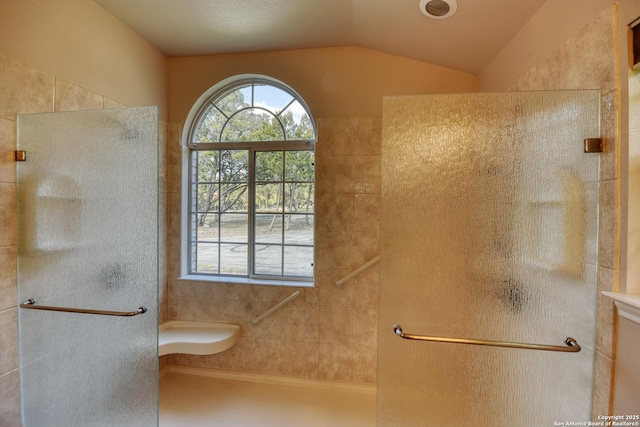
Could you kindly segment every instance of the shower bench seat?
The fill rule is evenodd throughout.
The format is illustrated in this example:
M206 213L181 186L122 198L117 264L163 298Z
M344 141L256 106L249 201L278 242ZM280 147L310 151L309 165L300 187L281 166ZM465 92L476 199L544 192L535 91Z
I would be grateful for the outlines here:
M161 324L159 328L158 342L159 348L159 356L176 353L199 355L215 354L228 349L233 346L240 336L240 326L235 324L213 323L181 321L171 321Z

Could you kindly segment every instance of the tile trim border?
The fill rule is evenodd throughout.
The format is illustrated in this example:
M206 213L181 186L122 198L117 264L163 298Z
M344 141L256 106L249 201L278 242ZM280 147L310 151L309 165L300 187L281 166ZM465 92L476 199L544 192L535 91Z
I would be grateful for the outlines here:
M631 295L614 292L602 292L603 295L614 300L616 306L619 312L619 315L628 319L640 325L640 295Z

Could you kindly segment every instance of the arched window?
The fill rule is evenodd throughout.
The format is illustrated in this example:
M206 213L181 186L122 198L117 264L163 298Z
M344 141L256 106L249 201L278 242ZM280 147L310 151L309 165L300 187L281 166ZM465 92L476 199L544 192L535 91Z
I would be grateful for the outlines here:
M186 124L183 138L188 156L184 177L186 190L184 224L183 276L193 279L262 284L312 284L314 251L314 146L316 139L315 123L304 101L292 88L267 76L243 75L224 80L207 91L193 107Z

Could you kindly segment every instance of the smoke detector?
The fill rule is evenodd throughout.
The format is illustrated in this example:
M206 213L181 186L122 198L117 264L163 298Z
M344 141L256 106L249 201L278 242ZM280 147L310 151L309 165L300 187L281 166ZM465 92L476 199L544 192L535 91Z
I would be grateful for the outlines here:
M420 10L423 14L431 18L436 19L445 19L450 17L456 12L457 8L457 4L456 0L420 0L419 4Z

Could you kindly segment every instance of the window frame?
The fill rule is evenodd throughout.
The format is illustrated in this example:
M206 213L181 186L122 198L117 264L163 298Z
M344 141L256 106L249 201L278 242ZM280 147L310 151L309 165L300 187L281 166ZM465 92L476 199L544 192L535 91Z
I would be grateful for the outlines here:
M255 153L265 151L311 151L315 156L315 144L317 140L317 127L308 107L300 95L287 85L268 76L249 74L230 77L209 88L196 102L188 115L182 134L181 243L180 280L187 280L265 285L314 287L315 271L315 262L313 262L311 277L285 276L270 276L253 273L255 266L255 259L250 255L254 252L256 219L255 208ZM248 207L248 232L247 243L249 253L247 257L247 275L230 275L196 272L191 271L192 235L192 179L193 169L192 152L208 150L249 150ZM211 104L224 94L250 84L268 85L279 89L287 93L305 109L313 130L313 138L306 140L227 141L194 143L194 136L202 118ZM315 210L314 208L312 232L314 239L311 249L315 259ZM313 198L315 207L315 167L313 174ZM237 110L227 119L229 120L241 110Z

